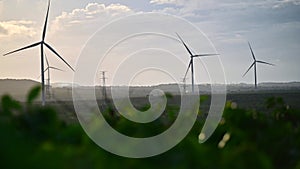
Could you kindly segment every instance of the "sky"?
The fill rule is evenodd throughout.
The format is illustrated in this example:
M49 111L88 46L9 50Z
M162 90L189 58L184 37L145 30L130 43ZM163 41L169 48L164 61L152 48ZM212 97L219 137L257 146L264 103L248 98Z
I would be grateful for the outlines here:
M206 72L216 70L223 66L227 83L253 83L253 73L252 69L245 77L241 76L253 62L247 42L251 44L257 59L275 64L277 66L258 65L258 82L281 82L300 81L300 56L300 0L168 0L52 0L50 10L48 29L45 40L75 68L78 63L78 59L84 57L88 58L88 53L86 47L93 40L97 40L97 44L105 46L111 39L121 36L125 31L133 33L139 29L152 31L147 23L156 23L155 28L161 28L162 32L171 36L172 40L153 35L130 39L126 43L122 43L109 55L108 59L100 64L95 75L95 84L100 83L100 70L107 70L107 84L117 83L122 84L129 82L136 85L146 85L179 81L183 77L189 62L189 56L176 37L176 29L187 44L196 53L209 53L216 52L220 54L218 61L214 57L206 63L205 59L196 59L195 64L196 83L208 83L212 81ZM0 0L0 55L15 49L40 41L46 12L47 0ZM39 81L40 69L40 57L39 48L31 49L0 58L0 79L10 78L15 79L30 79ZM182 18L202 31L202 35L190 26L182 21L175 20L169 25L165 24L169 17L152 17L139 23L129 25L130 21L114 24L120 29L106 29L106 34L98 30L121 18L138 14L148 14L152 12ZM60 60L50 52L46 51L50 64L64 70L64 72L51 71L51 83L61 82L69 83L73 81L74 73ZM160 60L169 68L164 72L154 69L148 72L146 63L155 65ZM222 81L222 77L215 77L213 82ZM119 66L125 59L127 63L126 67ZM178 57L182 63L171 60ZM135 77L130 77L125 76L135 73ZM95 38L96 35L104 35L99 38ZM140 70L134 68L138 65L140 66ZM117 77L115 72L121 72ZM192 78L188 75L188 82Z

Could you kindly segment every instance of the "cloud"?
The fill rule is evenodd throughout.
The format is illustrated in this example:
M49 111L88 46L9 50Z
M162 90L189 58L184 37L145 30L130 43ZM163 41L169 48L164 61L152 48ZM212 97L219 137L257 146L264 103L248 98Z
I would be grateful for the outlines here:
M182 5L183 5L184 0L151 0L150 3L153 4L160 4L158 5L167 4Z
M151 0L149 4L160 5L174 5L178 7L178 6L184 8L187 12L200 10L205 9L222 9L226 8L233 9L240 9L252 7L257 6L255 7L268 8L276 8L283 7L287 5L300 5L300 0L246 0L242 1L238 0L202 0L198 1L192 0Z
M53 21L53 30L55 31L67 29L69 27L71 27L86 24L95 24L104 23L111 20L121 16L127 15L133 13L133 11L128 7L124 5L118 4L111 4L107 6L104 4L94 3L90 3L84 8L78 8L73 10L70 13L64 12Z
M275 8L280 8L284 7L288 5L300 5L300 0L281 0L279 1L271 7L273 8L277 9Z
M31 21L23 20L15 21L17 20L14 20L10 21L6 21L0 22L0 37L4 37L20 35L25 35L31 37L35 35L36 33L35 29L33 27L35 24L35 22Z
M291 22L300 21L298 15L300 8L299 4L300 0L268 0L264 1L260 0L246 0L242 1L234 0L203 0L190 2L190 0L151 0L150 3L155 4L162 5L161 8L156 10L156 11L175 15L183 17L194 23L195 23L206 31L215 34L222 32L234 36L238 32L247 30L250 31L260 29L266 30L265 29L273 25L282 24ZM278 5L278 9L274 10L274 5ZM163 5L164 4L172 4L170 5Z
M0 16L2 14L3 8L3 2L4 1L0 0Z
M8 32L9 31L0 25L0 36L3 35L7 34Z
M267 61L276 60L281 60L280 65L286 64L287 66L278 67L273 73L277 75L276 78L270 74L262 75L261 79L267 80L271 78L289 81L291 79L299 79L289 72L300 72L295 63L299 63L299 58L295 57L299 54L299 26L300 20L299 16L300 6L300 0L210 0L200 0L196 1L186 0L151 0L150 4L155 7L157 11L183 17L199 27L214 43L219 52L222 56L226 74L229 74L227 81L233 81L237 79L242 81L240 72L249 66L245 59L251 59L246 41L252 42L258 57ZM236 66L232 66L232 60L234 60Z

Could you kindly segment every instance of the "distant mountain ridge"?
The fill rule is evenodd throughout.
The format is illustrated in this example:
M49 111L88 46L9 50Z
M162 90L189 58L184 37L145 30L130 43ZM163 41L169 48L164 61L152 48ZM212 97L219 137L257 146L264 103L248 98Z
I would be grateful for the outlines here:
M12 96L21 100L25 100L26 98L27 93L31 88L35 86L40 85L40 83L32 80L26 79L0 79L0 96L7 94L11 95Z
M266 83L262 83L258 84L258 89L254 89L254 84L239 83L241 84L227 84L226 89L228 94L233 93L245 93L262 92L272 93L284 91L293 92L295 91L300 92L300 82L270 82ZM41 83L33 80L23 79L0 79L0 96L7 94L11 95L19 100L25 100L27 92L33 87ZM136 97L145 96L149 94L153 89L159 89L172 94L177 95L181 93L179 91L183 89L183 84L159 84L161 85L145 86L131 86L129 92L131 96ZM69 99L71 98L71 91L72 83L55 83L51 85L55 91L56 89L56 95L59 96L58 91L60 91L60 93L64 93L61 97L65 97L64 95ZM211 84L201 84L197 86L199 87L200 94L211 94ZM126 91L127 86L113 86L114 90L115 88L120 93L128 92ZM95 88L92 86L82 86L76 85L75 84L76 88L81 88L87 90L92 90ZM102 91L102 86L95 86L97 93L101 95ZM110 94L111 86L107 86L106 89L109 96ZM218 84L215 86L219 86Z
M26 87L31 86L38 85L41 83L40 82L28 79L11 79L7 78L9 79L0 79L0 87L4 88L10 86L18 85L22 84L22 86ZM259 83L258 85L261 87L300 87L300 82L294 81L290 81L292 82L267 82ZM142 87L147 87L151 88L152 87L156 87L160 86L161 87L165 87L182 85L184 84L179 84L171 83L169 84L150 85L144 86L130 86L133 87L137 88ZM73 84L72 83L62 82L58 82L51 84L53 88L54 87L72 87ZM235 83L230 83L225 86L232 87L249 87L253 86L253 84L243 83L239 83L233 84ZM210 84L200 84L197 86L202 87L210 86ZM114 86L122 88L127 86ZM81 86L77 84L75 86L79 87ZM101 85L97 85L98 87ZM110 87L112 86L107 86Z

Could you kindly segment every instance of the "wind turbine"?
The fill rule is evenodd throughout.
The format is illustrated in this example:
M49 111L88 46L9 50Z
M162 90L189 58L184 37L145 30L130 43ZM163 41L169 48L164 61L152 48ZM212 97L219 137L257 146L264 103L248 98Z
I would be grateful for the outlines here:
M46 54L45 57L47 66L45 70L44 69L44 74L46 71L48 75L47 78L46 90L46 94L50 97L51 97L50 90L51 83L50 82L50 71L51 69L60 71L64 71L63 70L49 65L49 64Z
M191 72L192 86L192 91L194 94L194 63L193 59L197 57L211 56L218 55L220 54L202 54L194 55L191 51L187 46L186 44L178 34L177 32L176 34L180 40L183 44L186 49L190 55L190 61L184 77L184 82L185 80L189 69L191 68Z
M255 88L257 88L257 63L265 64L275 66L275 65L270 63L258 60L256 60L254 53L251 46L249 42L248 43L249 47L254 61L253 62L248 69L243 75L243 77L248 73L250 69L254 66L254 70L255 84Z
M41 74L42 92L42 105L45 105L45 95L44 70L44 45L51 51L67 65L70 69L74 71L74 69L58 54L50 45L45 42L45 38L47 29L47 25L49 12L50 4L50 0L48 2L48 6L47 10L46 17L43 29L42 35L42 39L41 41L27 46L10 52L3 55L4 56L12 54L16 52L18 52L27 49L32 48L36 46L40 45L41 53L40 60L41 58Z
M61 71L62 71L64 70L51 66L50 65L48 61L46 54L45 56L47 66L45 70L44 69L44 74L46 71L48 75L47 79L48 77L47 81L47 85L50 85L50 69ZM39 79L41 75L39 75L38 77Z

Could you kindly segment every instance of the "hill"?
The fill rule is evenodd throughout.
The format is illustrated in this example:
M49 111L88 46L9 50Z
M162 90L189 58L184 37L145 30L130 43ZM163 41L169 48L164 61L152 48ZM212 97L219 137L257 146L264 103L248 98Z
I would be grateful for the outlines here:
M18 79L0 79L0 96L7 94L8 94L18 99L19 100L25 100L26 95L29 90L34 86L38 85L41 83L32 80L24 79L16 80Z

